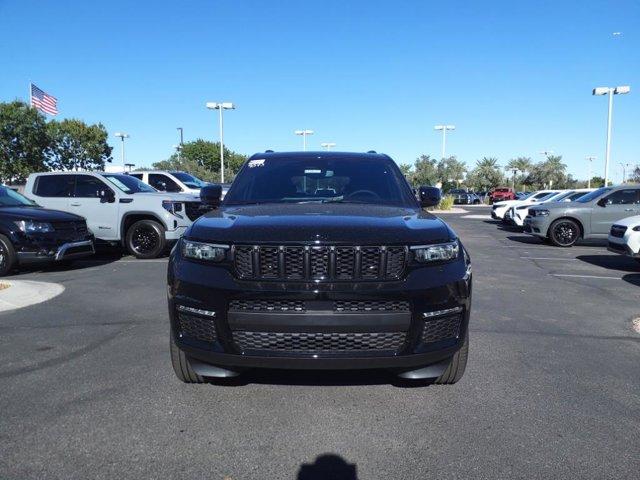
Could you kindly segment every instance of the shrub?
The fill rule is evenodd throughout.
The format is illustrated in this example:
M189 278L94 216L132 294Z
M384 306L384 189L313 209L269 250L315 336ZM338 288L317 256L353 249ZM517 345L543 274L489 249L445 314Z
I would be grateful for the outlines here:
M442 197L440 202L436 208L436 209L441 210L448 210L452 208L454 204L454 200L453 196L449 195L446 195Z

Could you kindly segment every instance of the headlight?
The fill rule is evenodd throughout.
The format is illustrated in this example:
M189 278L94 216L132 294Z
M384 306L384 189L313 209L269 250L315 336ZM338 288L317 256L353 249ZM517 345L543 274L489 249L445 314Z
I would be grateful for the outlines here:
M637 232L640 231L640 225L633 227L633 229L632 230Z
M162 203L163 208L172 214L181 218L183 217L177 213L182 211L182 203L180 202L176 202L165 200L163 200Z
M36 222L29 220L24 220L15 222L17 226L22 232L27 233L46 233L55 231L52 224L47 222Z
M548 216L550 212L548 211L550 210L535 210L535 216Z
M422 263L451 260L457 258L459 254L459 244L456 240L455 242L431 245L411 247L414 252L415 260Z
M183 238L181 242L182 244L182 253L185 258L215 262L222 262L226 257L226 253L229 248L228 245L209 244L187 240Z

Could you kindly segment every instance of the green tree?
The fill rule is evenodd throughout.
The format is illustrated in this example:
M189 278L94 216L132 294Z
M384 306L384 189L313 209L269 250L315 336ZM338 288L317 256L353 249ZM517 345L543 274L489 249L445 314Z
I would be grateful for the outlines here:
M47 163L50 170L71 170L75 169L88 170L103 170L106 162L111 162L112 147L107 144L108 134L103 124L88 125L79 119L67 119L60 121L52 120L46 125L51 143Z
M206 181L215 182L220 182L220 146L219 142L212 142L199 139L194 141L185 143L182 146L180 154L174 153L166 160L154 163L153 166L156 169L169 170L182 170L187 171ZM225 181L232 180L246 159L246 156L235 152L225 147L224 151L225 173Z
M505 165L505 170L512 173L515 171L520 173L519 177L516 172L516 174L512 176L512 181L514 188L526 178L526 174L531 171L533 164L532 160L528 157L518 157L510 159L506 166Z
M0 103L0 182L21 182L32 172L46 170L45 162L50 143L44 116L21 100L5 103Z
M410 183L415 186L428 185L432 185L436 183L438 179L436 166L438 161L427 155L422 155L414 161L414 171L411 177Z
M453 156L442 159L438 162L436 167L438 180L442 183L442 189L446 191L452 188L456 188L461 180L462 181L467 170L465 163L458 160L455 156Z
M562 156L550 156L544 161L533 165L532 169L525 182L526 184L531 186L536 189L556 187L561 188L567 184L568 178L566 171L567 166L562 161Z
M496 158L492 157L484 157L481 159L476 161L476 166L471 170L467 176L466 185L477 191L486 191L502 185L504 182L504 176Z

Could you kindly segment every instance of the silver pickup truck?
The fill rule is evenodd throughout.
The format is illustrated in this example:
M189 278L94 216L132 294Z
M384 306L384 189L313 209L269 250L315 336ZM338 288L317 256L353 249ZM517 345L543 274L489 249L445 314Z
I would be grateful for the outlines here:
M94 235L96 239L113 244L121 244L133 255L139 258L154 258L161 255L167 245L179 239L186 230L195 220L209 209L196 196L190 195L159 192L150 186L129 175L98 172L57 172L31 174L26 183L24 195L44 207L74 213L86 219L88 228Z

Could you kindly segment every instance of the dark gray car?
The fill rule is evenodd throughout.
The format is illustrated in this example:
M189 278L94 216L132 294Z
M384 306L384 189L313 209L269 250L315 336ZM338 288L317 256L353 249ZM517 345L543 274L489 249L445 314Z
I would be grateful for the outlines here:
M468 192L463 189L452 189L447 194L452 196L454 200L454 204L464 204L469 205L473 204L475 205L479 204L483 202L479 195L473 192Z
M530 208L524 223L524 231L541 238L547 238L556 246L568 247L574 245L578 239L607 238L612 224L621 219L640 214L640 185L624 185L616 187L604 187L587 194L571 203L555 203L545 204Z

